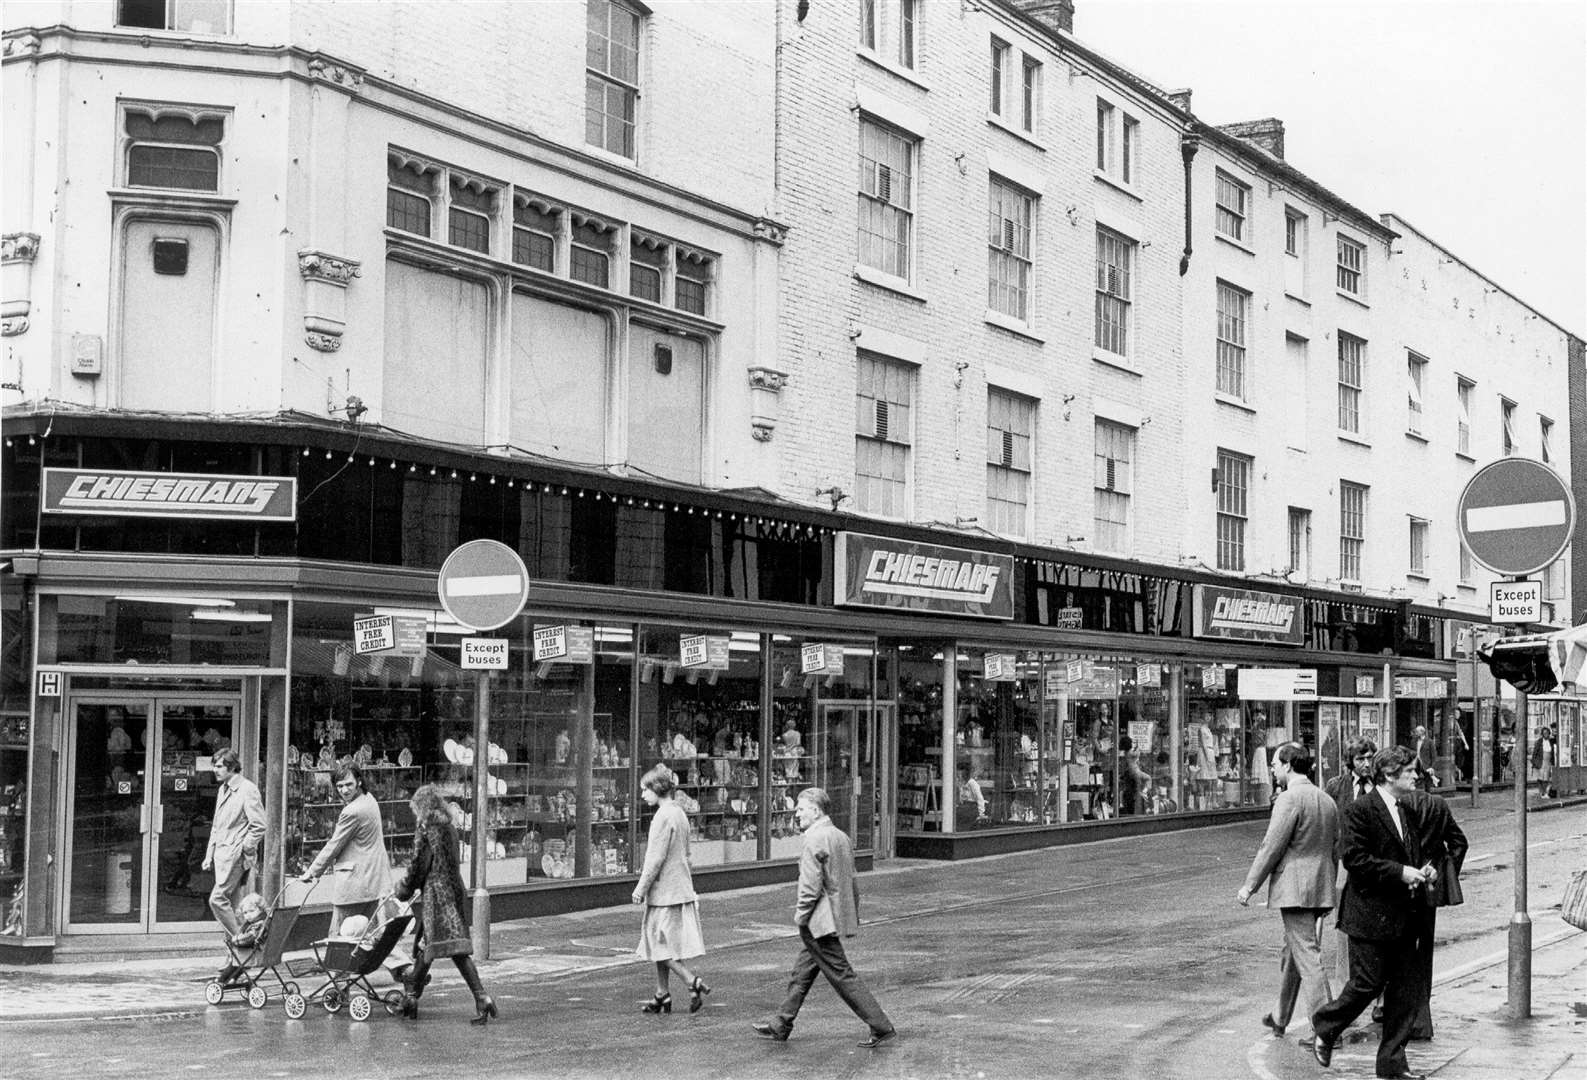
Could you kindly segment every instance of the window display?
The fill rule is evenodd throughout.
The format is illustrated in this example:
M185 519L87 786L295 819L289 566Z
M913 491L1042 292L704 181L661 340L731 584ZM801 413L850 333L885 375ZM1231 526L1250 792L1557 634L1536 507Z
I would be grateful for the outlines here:
M27 780L29 721L25 713L0 712L0 935L20 936L23 932L25 863L27 829Z
M903 642L886 649L886 671L877 689L877 697L894 697L898 711L898 765L895 827L899 833L944 831L943 738L943 645L930 642Z

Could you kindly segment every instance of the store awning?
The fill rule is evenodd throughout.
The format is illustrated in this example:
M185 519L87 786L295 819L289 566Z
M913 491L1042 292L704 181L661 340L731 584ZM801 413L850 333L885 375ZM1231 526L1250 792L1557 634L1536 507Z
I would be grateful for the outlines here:
M1581 625L1547 635L1547 651L1549 664L1559 684L1558 693L1587 696L1587 625Z

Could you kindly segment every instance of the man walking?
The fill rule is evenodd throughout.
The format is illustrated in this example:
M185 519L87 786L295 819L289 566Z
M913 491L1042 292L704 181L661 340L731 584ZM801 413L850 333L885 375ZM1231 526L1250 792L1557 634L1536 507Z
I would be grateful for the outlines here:
M830 798L822 788L810 787L798 794L794 818L804 834L795 912L802 948L792 968L786 999L774 1020L752 1025L759 1036L780 1041L787 1039L804 1000L819 974L824 975L842 999L869 1027L869 1035L857 1045L874 1048L897 1037L893 1024L849 964L841 938L855 936L858 929L858 888L850 839L830 820Z
M1434 1032L1430 1004L1433 975L1433 953L1436 930L1436 912L1439 907L1463 902L1457 892L1459 875L1470 844L1443 798L1418 786L1402 798L1402 804L1409 807L1418 824L1418 837L1421 858L1438 870L1438 877L1428 885L1426 906L1421 910L1418 931L1416 976L1417 1004L1416 1018L1411 1035L1412 1040L1432 1040Z
M210 909L236 945L246 945L235 906L248 890L248 876L257 866L259 845L266 831L264 810L260 791L254 783L242 775L240 757L234 749L225 747L213 755L212 766L219 785L208 844L202 865L204 870L214 870L214 884L209 899Z
M1277 1036L1283 1035L1303 990L1301 1016L1308 1017L1332 996L1321 962L1320 936L1322 921L1336 900L1335 849L1340 819L1335 803L1312 782L1314 764L1309 751L1297 742L1285 742L1273 751L1272 776L1282 790L1273 807L1268 828L1237 898L1243 907L1265 880L1269 881L1268 907L1281 910L1285 939L1280 961L1281 981L1277 1009L1261 1020Z
M1328 1067L1338 1038L1381 991L1385 1002L1382 1034L1376 1058L1376 1076L1385 1080L1421 1080L1409 1070L1405 1050L1413 1029L1417 1004L1417 947L1425 885L1437 875L1421 860L1417 819L1398 799L1415 788L1410 750L1398 746L1379 751L1373 762L1375 787L1373 794L1355 801L1344 816L1342 849L1348 878L1340 906L1338 925L1350 938L1350 978L1340 995L1313 1013L1313 1054L1320 1065Z
M1339 835L1342 842L1344 816L1352 803L1372 792L1372 763L1378 748L1371 738L1357 738L1350 741L1346 747L1348 769L1327 783L1325 791L1335 802L1339 812ZM1342 930L1336 930L1336 949L1333 985L1343 987L1349 980L1349 950L1348 938ZM1338 887L1341 895L1349 875L1341 868L1338 877ZM1335 861L1342 861L1341 845L1336 842Z

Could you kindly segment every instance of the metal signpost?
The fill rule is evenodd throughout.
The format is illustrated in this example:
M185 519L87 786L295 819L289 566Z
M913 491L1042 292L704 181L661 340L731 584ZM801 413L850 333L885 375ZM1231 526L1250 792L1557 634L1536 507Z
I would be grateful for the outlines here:
M1457 515L1461 540L1474 559L1494 572L1520 580L1557 560L1569 543L1576 511L1569 487L1551 468L1530 459L1511 457L1492 462L1475 472L1461 494ZM1515 907L1509 933L1509 1004L1515 1019L1531 1016L1531 922L1527 908L1527 826L1525 744L1528 726L1527 694L1517 687L1515 740L1511 753L1515 814ZM1496 612L1502 600L1497 589L1493 601Z
M474 540L457 547L446 559L437 578L440 604L455 621L477 631L494 630L516 619L526 602L531 584L526 566L513 549L493 540ZM477 669L473 770L473 806L470 886L473 893L472 937L475 954L480 960L489 959L490 903L485 865L490 849L487 840L489 818L490 670L506 668L506 641L494 648L489 639L465 639L464 652L475 651L481 658Z

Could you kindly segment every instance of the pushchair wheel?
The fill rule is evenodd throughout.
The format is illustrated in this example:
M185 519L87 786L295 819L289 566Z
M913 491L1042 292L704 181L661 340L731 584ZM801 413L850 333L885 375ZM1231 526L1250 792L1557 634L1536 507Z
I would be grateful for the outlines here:
M297 995L301 993L299 985L294 981L290 981L285 984L284 993L291 995Z
M357 994L350 997L348 1004L348 1012L352 1020L360 1022L369 1020L372 1010L372 1003L370 998L362 994Z
M339 1012L344 1003L342 993L334 987L326 990L322 1003L325 1010L329 1013Z
M405 995L401 989L393 989L385 994L383 1001L387 1014L393 1016L401 1013Z
M225 990L222 984L218 981L213 980L205 984L204 991L204 996L207 1003L211 1005L218 1005L223 1001Z
M307 1004L305 998L294 990L284 998L284 1011L288 1018L296 1020L301 1018L305 1015Z
M255 1009L263 1009L267 1003L268 997L266 990L262 986L254 985L248 989L247 996L248 1004Z

